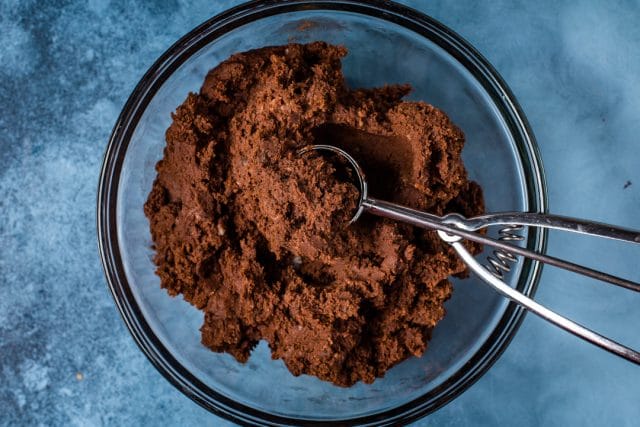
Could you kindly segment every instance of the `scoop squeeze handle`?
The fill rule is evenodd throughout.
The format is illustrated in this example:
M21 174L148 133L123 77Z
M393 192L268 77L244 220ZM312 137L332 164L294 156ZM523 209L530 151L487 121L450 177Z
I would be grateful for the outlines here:
M621 279L604 273L496 240L459 228L458 224L464 224L467 219L459 215L442 217L424 212L418 211L392 203L370 198L366 198L363 202L363 211L376 215L405 222L423 228L437 230L439 237L452 246L468 267L486 283L500 294L549 322L563 329L584 340L636 364L640 364L640 352L634 350L597 333L545 307L511 287L493 275L483 266L476 261L472 254L468 252L461 242L463 237L476 242L489 245L513 252L572 271L591 277L617 284L616 280L623 282L622 286L636 291L640 290L640 284ZM500 222L491 222L487 220L479 228L500 224ZM586 234L599 235L595 233L571 229L567 231L574 231ZM620 239L637 243L638 240ZM468 219L471 224L475 218ZM603 237L615 238L608 235ZM618 229L611 226L609 229ZM533 225L530 223L522 225ZM549 227L563 229L559 227Z

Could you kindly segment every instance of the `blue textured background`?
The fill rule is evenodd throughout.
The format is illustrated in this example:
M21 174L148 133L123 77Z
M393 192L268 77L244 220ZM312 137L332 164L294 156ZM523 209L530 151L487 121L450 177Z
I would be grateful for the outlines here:
M228 424L206 412L167 383L138 350L120 318L105 283L98 256L95 232L95 196L102 155L115 118L144 71L168 46L199 23L237 2L223 1L111 2L98 0L45 2L4 0L0 2L0 425L224 425ZM516 94L538 138L548 178L551 210L555 213L585 217L640 228L640 2L473 1L410 1L403 2L435 17L465 37L492 62ZM529 315L510 347L488 374L452 403L415 425L637 425L640 419L640 368L593 348ZM537 299L628 344L640 347L640 296L546 268ZM593 265L640 282L640 248L553 234L548 248L552 254Z

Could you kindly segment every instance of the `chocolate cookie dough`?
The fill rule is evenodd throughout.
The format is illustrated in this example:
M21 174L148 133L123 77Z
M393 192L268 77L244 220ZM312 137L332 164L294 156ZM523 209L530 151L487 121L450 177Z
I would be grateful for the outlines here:
M274 358L281 358L294 375L309 374L345 387L361 380L369 384L407 357L423 355L434 327L445 315L443 304L453 292L448 276L465 274L465 267L452 250L432 232L365 215L353 225L347 225L357 203L357 190L334 161L319 154L299 156L296 151L311 143L329 143L343 147L362 163L369 178L372 195L438 214L454 212L475 216L484 210L480 186L468 180L460 155L465 137L443 112L426 103L401 101L411 88L405 84L358 90L347 88L340 62L347 52L344 48L318 42L264 48L234 55L209 72L198 95L192 93L176 111L167 133L164 157L157 165L157 176L145 207L156 252L155 261L161 284L172 296L179 295L204 312L202 343L216 352L228 352L244 363L259 340L267 340Z

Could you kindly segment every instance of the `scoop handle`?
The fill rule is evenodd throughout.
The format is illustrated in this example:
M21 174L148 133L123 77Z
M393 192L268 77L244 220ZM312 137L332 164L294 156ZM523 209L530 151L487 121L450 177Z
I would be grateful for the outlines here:
M400 221L420 227L440 231L472 241L504 250L510 253L519 255L560 268L605 282L613 284L633 291L640 292L640 284L626 279L548 255L534 251L499 240L495 240L472 230L473 221L477 218L467 219L459 214L450 214L444 217L416 210L390 202L372 198L365 198L361 204L361 210L375 215ZM479 229L485 227L489 224L500 224L495 222L480 223Z
M518 225L553 229L594 236L640 244L640 231L625 228L608 224L570 217L540 213L518 212L502 212L467 218L454 214L443 217L446 221L466 230L473 231L495 225Z

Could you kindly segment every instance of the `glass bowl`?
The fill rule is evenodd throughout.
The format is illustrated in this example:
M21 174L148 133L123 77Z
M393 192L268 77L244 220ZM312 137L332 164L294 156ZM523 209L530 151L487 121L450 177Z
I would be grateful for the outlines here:
M280 360L272 360L267 345L262 341L246 364L237 363L230 355L211 352L200 343L201 313L180 298L169 298L154 273L152 242L143 207L155 176L154 164L161 158L172 111L183 102L189 91L198 91L207 71L234 53L269 45L320 40L345 46L350 50L342 65L350 87L370 87L393 83L410 83L414 88L408 99L423 100L444 110L465 133L468 141L462 154L470 176L484 187L487 210L544 211L546 206L545 185L538 152L525 118L509 89L488 62L459 36L441 24L417 11L385 1L297 1L252 2L232 9L202 24L173 45L146 73L127 102L115 126L105 154L98 192L98 236L103 266L116 303L135 340L157 369L182 392L214 413L240 423L266 425L305 425L340 422L344 425L383 425L408 422L428 414L457 396L482 375L505 349L522 321L523 311L499 296L475 278L454 281L455 292L446 305L447 315L437 327L424 357L406 360L370 385L360 383L345 389L309 376L293 377ZM534 294L541 266L519 259L504 280L528 296ZM528 230L520 244L543 252L546 238L544 232Z

